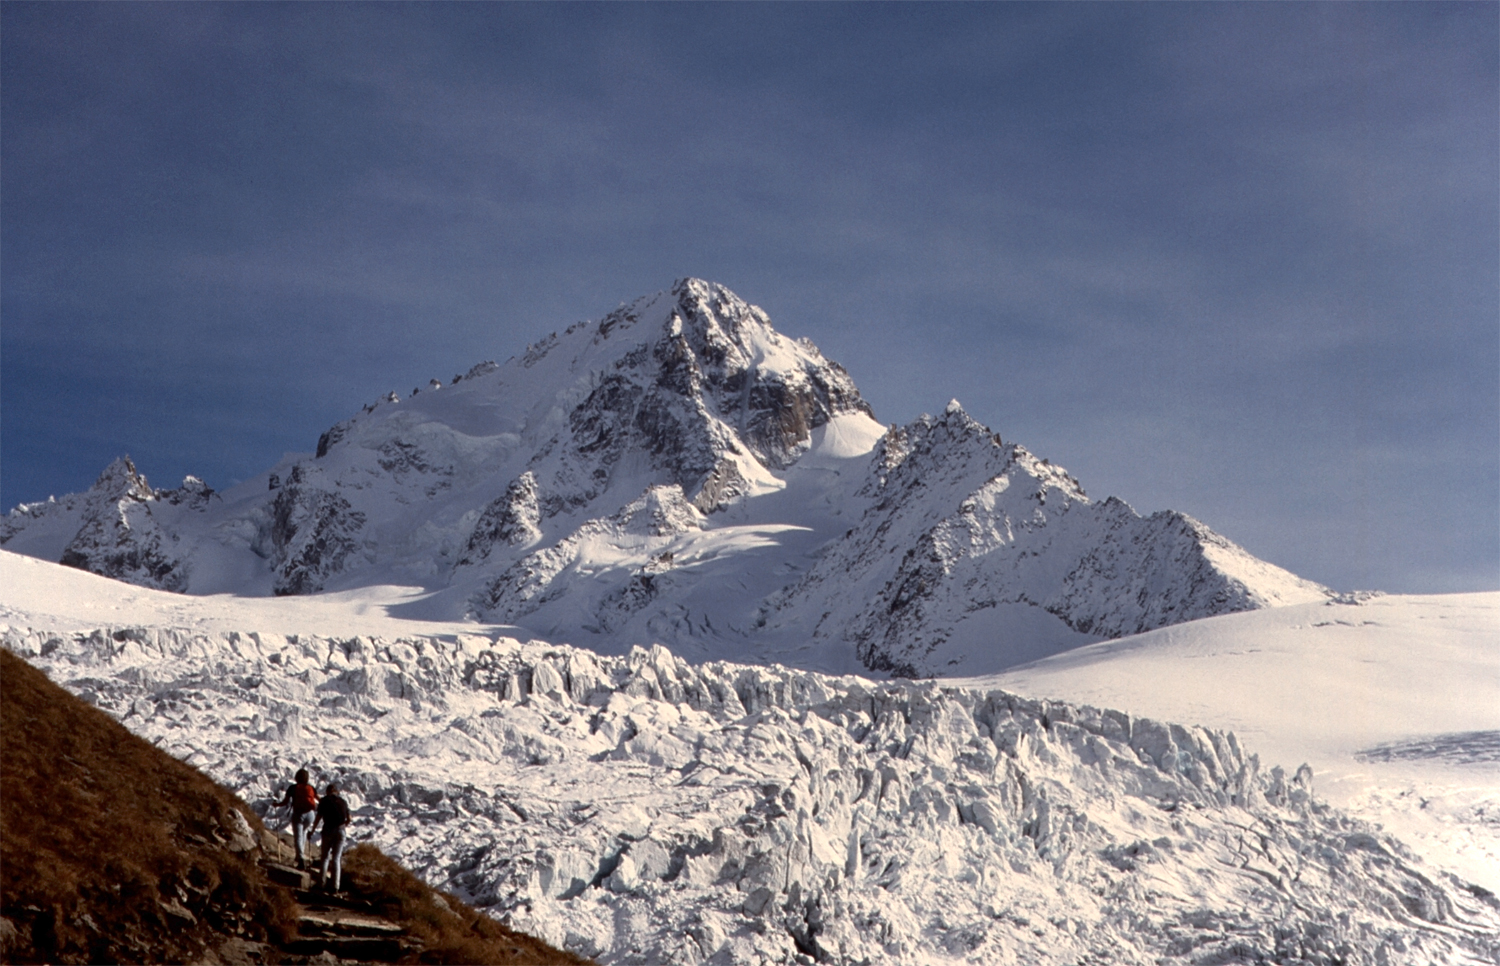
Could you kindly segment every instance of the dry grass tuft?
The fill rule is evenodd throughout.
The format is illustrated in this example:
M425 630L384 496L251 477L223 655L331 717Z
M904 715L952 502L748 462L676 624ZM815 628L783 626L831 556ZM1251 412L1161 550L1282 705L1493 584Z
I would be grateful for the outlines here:
M345 854L345 875L352 894L375 904L383 916L402 923L425 946L414 962L433 964L505 963L510 964L583 964L589 961L558 950L530 936L517 933L472 908L455 897L433 889L374 847L363 843Z

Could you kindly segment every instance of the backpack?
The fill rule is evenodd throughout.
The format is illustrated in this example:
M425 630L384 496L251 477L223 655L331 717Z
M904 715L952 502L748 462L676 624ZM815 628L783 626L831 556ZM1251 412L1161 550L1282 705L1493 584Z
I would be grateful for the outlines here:
M323 817L326 830L330 832L337 831L350 822L352 816L346 802L338 795L324 798L319 807L319 814Z
M312 811L317 807L318 798L314 787L310 784L298 784L293 786L292 793L292 806L294 812L301 813Z

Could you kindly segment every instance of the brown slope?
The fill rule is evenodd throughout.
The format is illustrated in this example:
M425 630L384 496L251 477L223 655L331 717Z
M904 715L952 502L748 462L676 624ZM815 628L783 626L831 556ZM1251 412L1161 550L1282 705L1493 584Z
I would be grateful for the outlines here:
M311 897L268 879L262 861L282 848L245 804L226 789L50 682L42 672L0 648L0 960L7 962L216 963L330 962L311 923L324 917ZM584 962L490 920L453 897L440 895L370 846L362 845L346 856L348 901L399 927L399 942L389 943L389 955L359 956L364 961L519 964Z

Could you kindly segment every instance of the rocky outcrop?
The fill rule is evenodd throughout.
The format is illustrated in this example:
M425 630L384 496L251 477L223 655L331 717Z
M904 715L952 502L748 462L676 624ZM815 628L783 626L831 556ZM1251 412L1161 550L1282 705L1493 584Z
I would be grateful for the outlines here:
M207 508L211 499L215 496L215 491L196 476L187 475L179 488L156 491L156 499L174 506L182 506L189 509L200 510Z
M668 538L703 528L704 515L684 498L681 488L675 485L653 487L611 517L588 521L571 536L550 547L531 553L491 580L471 601L474 612L512 622L567 592L566 573L578 573L589 561L586 556L599 548L638 538ZM616 625L619 609L631 613L642 608L661 591L654 578L670 568L671 552L656 555L633 575L632 580L605 602L603 623Z
M486 506L469 537L458 565L474 565L486 559L497 545L517 547L533 543L542 536L539 527L541 513L535 475L528 471L508 485L505 493Z
M275 593L279 595L312 593L322 589L328 577L342 571L359 549L359 533L365 522L365 515L353 509L349 501L340 494L315 482L317 472L299 463L278 491L271 508L270 542L274 552Z
M315 454L315 458L321 458L327 455L330 449L340 441L348 433L353 421L349 420L337 424L321 434L317 443Z
M726 508L751 491L751 485L741 470L737 458L723 457L704 479L692 501L695 508L704 513L712 513Z

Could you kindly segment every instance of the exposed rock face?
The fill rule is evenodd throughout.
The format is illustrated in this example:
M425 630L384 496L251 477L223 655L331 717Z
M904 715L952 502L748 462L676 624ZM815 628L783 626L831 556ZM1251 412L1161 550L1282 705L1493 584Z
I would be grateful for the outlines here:
M751 491L751 485L740 469L737 462L731 459L721 459L704 480L693 500L693 506L704 513L712 513L726 508Z
M349 430L352 421L346 421L335 425L321 435L318 441L314 458L321 458L327 455L330 448L338 443Z
M663 374L683 391L707 392L740 438L764 465L779 469L790 465L806 449L811 432L837 414L860 412L873 415L846 372L835 363L826 362L810 343L798 343L803 358L798 365L770 368L756 365L757 343L770 329L770 320L762 311L743 302L722 286L688 279L674 287L681 324L669 326L669 340L657 350L671 359L671 375Z
M156 491L156 498L172 505L198 510L205 509L216 492L195 476L190 475L185 477L181 486L177 489Z
M1387 963L1492 962L1500 953L1500 908L1489 894L1425 863L1391 837L1315 800L1311 771L1263 767L1232 734L978 688L926 682L883 682L715 662L695 666L659 646L611 659L573 648L470 636L389 640L243 633L209 634L139 627L67 633L0 627L0 642L176 756L200 764L262 812L281 794L284 777L308 761L344 788L356 810L356 829L429 879L524 929L604 964L923 963ZM656 526L646 498L641 521Z
M474 564L483 561L497 544L515 547L533 543L542 536L539 525L541 514L535 475L530 470L509 484L505 493L487 506L470 536L459 565Z
M713 510L743 491L737 458L750 456L769 469L786 468L806 450L812 431L840 413L871 412L842 367L823 359L812 344L791 342L772 329L766 314L717 284L687 278L673 287L664 323L654 332L642 325L647 308L660 312L660 299L642 300L608 315L598 325L593 343L644 338L613 361L586 398L568 413L571 452L595 465L588 476L557 474L554 488L565 493L558 509L592 500L608 483L615 465L629 452L649 453L652 467ZM535 349L526 358L533 365L560 349L558 341Z
M340 572L359 547L359 533L365 522L365 515L353 509L349 501L338 493L317 485L310 479L317 473L298 463L278 492L271 508L272 522L269 536L274 550L275 579L274 592L279 595L310 593L321 589L329 576Z
M1097 508L1098 538L1064 579L1061 589L1046 600L1046 608L1082 632L1114 637L1129 635L1204 616L1248 610L1268 603L1244 582L1216 566L1210 555L1214 549L1227 556L1244 556L1243 551L1193 518L1167 510L1143 519L1120 500L1112 498Z

